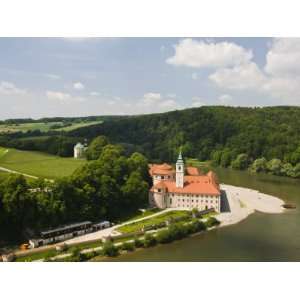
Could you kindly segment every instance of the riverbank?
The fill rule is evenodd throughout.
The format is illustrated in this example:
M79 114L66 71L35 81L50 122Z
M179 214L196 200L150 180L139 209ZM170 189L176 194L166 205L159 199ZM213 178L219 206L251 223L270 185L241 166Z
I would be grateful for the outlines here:
M216 217L221 223L220 227L225 226L236 224L245 219L251 214L256 211L264 213L273 214L283 213L285 210L282 206L285 202L279 198L266 194L260 192L256 190L229 185L221 184L220 187L222 191L222 213L216 216Z
M214 217L220 222L219 228L220 227L236 224L245 219L251 214L257 211L270 214L273 213L281 213L285 210L282 206L284 201L276 197L261 193L256 190L223 184L221 185L222 197L222 212ZM151 219L160 215L172 212L173 209L166 209L138 219L131 220L97 232L74 238L65 242L68 246L79 245L82 243L86 243L91 240L99 242L103 237L112 236L110 237L118 238L122 234L117 230L120 227L143 220ZM82 252L84 254L100 249L98 243L97 246L86 247ZM35 250L39 252L40 248ZM51 248L55 246L51 244ZM69 257L71 254L67 254Z

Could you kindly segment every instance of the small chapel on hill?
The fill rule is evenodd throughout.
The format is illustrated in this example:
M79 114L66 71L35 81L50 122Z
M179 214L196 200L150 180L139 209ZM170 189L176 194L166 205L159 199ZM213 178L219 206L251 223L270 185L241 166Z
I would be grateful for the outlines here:
M176 169L174 170L172 166L168 164L153 164L149 165L149 172L153 181L153 185L149 192L149 199L150 205L161 209L168 208L191 209L196 208L200 211L213 208L216 212L220 212L221 208L221 194L218 180L215 174L211 170L205 175L201 174L197 168L193 167L185 167L184 161L180 152L176 164Z

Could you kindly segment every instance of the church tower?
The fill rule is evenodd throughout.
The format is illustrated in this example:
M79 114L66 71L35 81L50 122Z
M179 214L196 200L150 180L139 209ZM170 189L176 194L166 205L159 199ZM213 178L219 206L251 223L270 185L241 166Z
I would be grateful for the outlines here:
M182 157L181 151L180 151L176 164L176 187L181 188L183 188L184 184L184 163Z

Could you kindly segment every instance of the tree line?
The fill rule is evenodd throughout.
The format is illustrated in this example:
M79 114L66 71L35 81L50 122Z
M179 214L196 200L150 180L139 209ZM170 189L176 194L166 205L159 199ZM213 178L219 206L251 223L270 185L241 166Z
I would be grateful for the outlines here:
M212 159L213 165L224 167L230 167L234 169L241 170L249 170L254 173L267 173L280 176L285 176L293 178L300 178L300 146L292 153L289 160L283 161L277 158L273 158L268 161L265 157L261 157L254 160L249 157L246 153L237 154L236 158L231 151L227 149L223 150L217 150L213 152L211 157Z
M189 109L158 114L129 117L104 123L100 125L95 125L88 128L81 128L70 133L70 136L86 137L91 138L102 133L114 142L125 143L134 147L139 147L139 151L152 160L174 162L180 146L185 156L196 158L202 161L212 159L222 166L226 167L232 165L238 169L239 160L243 160L243 156L238 159L239 155L243 154L247 155L247 165L258 159L264 159L269 162L266 169L275 174L297 177L300 160L300 107L266 107L262 108L228 107L214 106ZM253 169L260 162L255 162ZM281 166L272 168L276 164Z

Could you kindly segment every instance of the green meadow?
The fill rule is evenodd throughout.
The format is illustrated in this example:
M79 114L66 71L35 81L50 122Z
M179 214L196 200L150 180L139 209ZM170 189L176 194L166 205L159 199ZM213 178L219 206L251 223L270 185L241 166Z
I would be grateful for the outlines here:
M160 223L164 222L173 218L184 217L188 217L190 216L190 212L186 211L170 211L160 215L147 219L139 221L125 225L122 226L117 228L116 230L122 233L132 233L141 231L144 227L160 224Z
M63 158L56 156L50 155L45 153L30 151L22 151L14 149L8 149L8 152L5 152L6 149L0 147L0 167L26 174L38 177L52 179L70 175L79 167L83 165L86 161L81 159L77 160L73 158Z
M42 132L46 132L51 130L58 131L71 131L82 127L94 125L102 123L102 121L91 121L89 122L75 122L70 125L68 125L64 126L63 125L63 122L50 122L42 123L44 122L31 123L9 124L1 124L0 127L0 133L5 133L24 132L38 130ZM55 128L56 127L52 128L53 126L63 126L60 128L55 129Z

